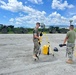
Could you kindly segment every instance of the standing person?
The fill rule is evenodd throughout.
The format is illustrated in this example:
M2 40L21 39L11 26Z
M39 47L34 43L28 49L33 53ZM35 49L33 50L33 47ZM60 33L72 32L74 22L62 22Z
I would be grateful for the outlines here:
M69 30L71 31L68 31L64 40L64 43L62 44L65 44L67 40L66 51L66 55L68 55L68 60L65 62L71 64L73 63L73 54L75 43L75 38L76 38L74 29L74 25L70 25Z
M38 58L39 59L37 55L39 50L39 44L38 40L41 39L39 37L39 33L38 28L40 27L40 23L38 22L37 21L36 26L33 31L33 37L34 47L33 54L33 58L36 59Z

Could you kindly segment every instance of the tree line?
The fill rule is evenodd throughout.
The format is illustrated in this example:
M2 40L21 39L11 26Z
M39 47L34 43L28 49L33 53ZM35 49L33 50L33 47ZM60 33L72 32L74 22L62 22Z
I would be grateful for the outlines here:
M7 26L7 25L0 24L0 33L3 34L12 34L10 33L19 34L23 34L32 33L33 32L33 28L29 28L19 27L15 27L12 25ZM47 27L49 28L44 28L43 31L49 33L65 33L69 30L66 28L62 28L55 26L57 27L51 26ZM39 30L40 31L42 31L41 27Z
M28 29L23 27L15 27L12 25L7 26L2 24L0 24L0 33L5 33L3 34L12 33L18 34L17 33L19 34L24 33L22 34L27 33L28 33Z

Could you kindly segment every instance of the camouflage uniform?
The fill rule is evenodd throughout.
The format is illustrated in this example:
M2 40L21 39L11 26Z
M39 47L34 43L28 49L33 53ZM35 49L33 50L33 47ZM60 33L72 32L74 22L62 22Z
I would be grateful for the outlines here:
M73 53L75 44L73 43L67 43L66 54L67 57L67 54L69 59L73 59Z
M39 34L38 29L34 28L33 32L33 37L34 47L33 54L36 55L38 54L39 48L39 44L38 39L34 37L34 35L37 35L39 38Z
M67 54L69 59L73 59L73 54L75 43L75 31L71 30L72 31L68 31L66 36L68 37L66 50L66 55L67 57Z

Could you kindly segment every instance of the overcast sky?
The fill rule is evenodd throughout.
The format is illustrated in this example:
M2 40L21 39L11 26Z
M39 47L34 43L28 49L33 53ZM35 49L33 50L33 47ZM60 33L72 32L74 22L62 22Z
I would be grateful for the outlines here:
M76 0L0 0L0 24L13 25L16 27L19 27L17 26L22 27L20 26L27 27L34 27L36 22L44 23L46 25L69 25L69 23L70 25L69 20L71 20L72 18L73 22L72 24L76 25Z

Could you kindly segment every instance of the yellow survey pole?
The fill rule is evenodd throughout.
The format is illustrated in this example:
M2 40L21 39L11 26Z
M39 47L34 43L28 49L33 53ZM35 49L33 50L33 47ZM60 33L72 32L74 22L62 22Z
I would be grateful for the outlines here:
M42 33L46 35L45 36L47 42L50 49L50 51L54 57L54 52L49 41L47 36L46 33Z

